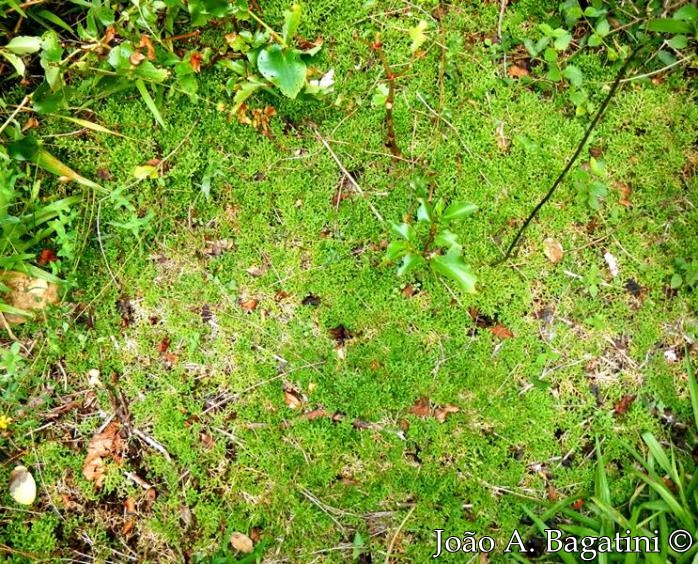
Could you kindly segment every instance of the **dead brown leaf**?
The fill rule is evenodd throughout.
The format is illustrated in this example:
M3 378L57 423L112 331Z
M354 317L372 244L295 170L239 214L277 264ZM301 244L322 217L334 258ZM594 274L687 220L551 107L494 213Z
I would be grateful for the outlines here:
M353 333L342 324L341 324L333 328L329 329L329 333L331 337L335 340L337 344L341 346L347 341L353 338Z
M199 73L200 73L201 67L202 58L201 54L197 52L193 52L190 56L190 63L194 72Z
M264 275L266 271L266 267L265 269L255 266L250 266L252 267L247 268L246 271L250 276L255 277L260 277Z
M83 476L89 481L93 481L98 489L103 485L105 478L105 463L110 458L120 463L122 449L124 445L119 433L120 431L120 423L116 420L112 420L105 428L102 432L93 436L88 445L87 454L83 466Z
M529 76L529 71L524 67L517 65L512 65L508 67L507 72L508 75L513 78L519 78Z
M635 394L631 395L627 394L629 395L624 395L621 399L614 404L614 416L622 415L626 414L631 405L634 403L637 397Z
M129 60L129 61L132 65L137 66L144 60L146 59L146 56L141 53L140 51L136 50L130 55Z
M306 419L310 421L321 418L330 416L329 414L325 409L320 407L305 413L303 415Z
M151 40L148 36L142 36L138 45L139 48L145 48L147 51L147 56L148 60L153 61L155 58L155 50L153 44Z
M231 536L230 541L231 546L236 550L243 553L250 554L254 549L254 545L252 540L246 535L242 533L238 532L234 532Z
M287 406L291 409L297 409L302 405L304 401L302 395L296 390L292 388L286 388L283 390L284 394L284 401Z
M556 240L552 238L546 238L543 243L544 247L544 253L545 255L551 263L555 264L561 261L563 257L564 251L562 245Z
M459 407L452 404L447 404L442 407L437 407L434 411L434 418L441 423L445 422L449 414L456 413L460 411Z
M495 336L502 339L512 338L514 335L512 331L504 325L499 323L487 329Z
M631 186L621 182L614 182L613 185L619 192L619 204L625 207L631 207L630 197L632 192Z
M29 312L38 311L58 302L58 287L54 284L42 279L32 277L16 271L0 271L0 283L5 285L9 289L2 297L3 302L8 305ZM4 317L9 324L18 324L26 322L29 317L5 313Z
M410 413L419 417L428 417L431 411L430 406L430 402L429 397L423 396L416 400L415 404L409 409L409 413Z
M234 243L228 239L214 240L209 240L205 240L205 245L202 253L207 256L212 257L217 257L221 255L225 252L234 248Z
M258 299L252 298L247 299L242 299L238 302L240 306L245 312L250 313L255 310L256 310L259 303Z

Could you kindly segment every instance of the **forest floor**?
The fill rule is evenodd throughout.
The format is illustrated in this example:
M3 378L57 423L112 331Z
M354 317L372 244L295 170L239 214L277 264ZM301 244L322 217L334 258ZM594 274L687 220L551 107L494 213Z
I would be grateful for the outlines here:
M219 111L226 77L222 70L203 70L200 102L170 96L158 101L166 128L158 127L137 93L117 94L94 109L101 123L126 138L92 132L55 136L53 149L86 177L101 178L112 194L88 200L64 304L45 321L14 329L29 348L23 405L2 407L14 422L5 433L7 459L34 468L40 497L28 511L3 504L2 537L15 559L126 561L237 560L231 534L247 535L266 562L426 562L436 550L434 528L461 537L466 530L495 539L497 560L514 530L530 530L522 507L571 496L584 500L592 492L597 439L606 457L614 502L621 503L635 488L628 451L648 429L665 438L691 414L682 356L697 332L695 291L670 288L675 259L698 260L698 184L695 178L697 105L683 72L624 83L579 161L604 161L606 193L595 210L569 179L541 212L511 260L493 268L531 208L545 194L582 137L590 118L576 117L564 87L543 89L504 73L501 53L487 46L498 34L500 3L452 3L436 12L432 2L309 2L299 34L325 37L324 63L335 71L336 104L256 97L250 108L274 107L254 128ZM477 278L477 294L467 294L425 270L400 279L384 258L392 221L400 223L416 208L411 182L426 177L436 197L474 203L479 211L455 227ZM393 116L399 159L386 146L385 110L371 103L385 70L357 33L370 26L383 32L386 56L403 73L397 80ZM528 37L557 10L557 3L523 0L509 4L500 25L510 37ZM597 107L617 71L592 53L575 57ZM436 40L425 44L424 56L410 63L408 28L426 19ZM86 459L100 439L109 445L95 477L84 475ZM134 179L133 170L151 161L162 171L157 179ZM263 2L267 21L281 22L284 2ZM76 129L49 122L57 134Z

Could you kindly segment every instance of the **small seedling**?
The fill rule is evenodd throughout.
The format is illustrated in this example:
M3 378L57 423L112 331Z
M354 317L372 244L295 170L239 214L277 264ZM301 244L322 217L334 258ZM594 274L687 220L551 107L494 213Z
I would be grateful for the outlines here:
M451 279L465 292L474 293L477 279L470 267L463 259L463 247L459 244L457 235L448 228L451 223L462 220L471 215L477 210L477 205L461 202L454 202L447 206L442 198L433 203L423 196L417 199L416 224L404 223L392 223L392 232L399 238L389 244L386 255L387 261L398 262L397 275L402 276L428 265L433 272Z

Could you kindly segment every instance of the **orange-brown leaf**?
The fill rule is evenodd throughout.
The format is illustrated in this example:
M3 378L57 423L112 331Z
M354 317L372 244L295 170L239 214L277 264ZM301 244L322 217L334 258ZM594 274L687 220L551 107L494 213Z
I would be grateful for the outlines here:
M430 413L430 401L428 397L422 395L409 410L409 414L410 413L419 417L427 417Z
M497 324L487 329L495 336L502 339L512 338L514 335L512 331L508 328L502 324L498 323Z

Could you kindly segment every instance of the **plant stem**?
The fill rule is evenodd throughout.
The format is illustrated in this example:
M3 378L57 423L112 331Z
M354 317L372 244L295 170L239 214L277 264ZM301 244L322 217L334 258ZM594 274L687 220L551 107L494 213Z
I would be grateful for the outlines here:
M252 11L248 11L249 15L260 25L269 32L272 38L276 41L284 48L288 48L287 44L281 36L277 33L267 24Z
M636 46L624 63L614 81L607 95L586 131L575 152L542 200L533 209L519 230L502 258L492 263L491 266L496 266L509 259L514 249L517 245L522 235L528 226L538 213L543 206L552 196L581 153L588 139L598 123L611 100L614 96L630 64L640 50L646 45L642 43Z
M385 104L386 113L385 120L387 132L387 145L390 150L392 155L397 158L401 158L402 154L397 144L394 126L393 108L394 104L396 85L396 77L385 55L379 38L375 38L377 39L371 44L372 48L376 53L383 65L388 83L388 93Z

